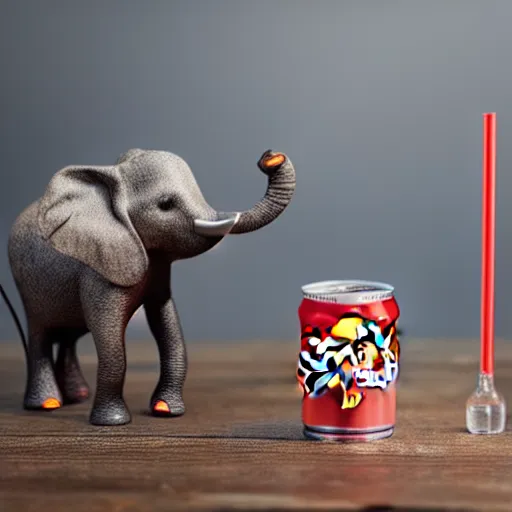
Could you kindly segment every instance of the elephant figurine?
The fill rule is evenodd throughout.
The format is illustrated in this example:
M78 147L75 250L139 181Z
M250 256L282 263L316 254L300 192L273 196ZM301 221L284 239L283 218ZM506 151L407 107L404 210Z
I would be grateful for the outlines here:
M181 326L171 289L171 266L174 261L192 257L210 250L228 234L241 234L258 230L276 219L291 201L295 188L295 169L285 154L266 150L258 162L258 167L268 178L267 190L262 199L249 210L242 212L218 212L207 203L188 164L177 155L164 151L131 149L110 166L68 166L57 172L50 181L43 196L25 209L14 222L9 236L8 247L9 261L16 286L21 297L27 321L27 339L23 335L27 364L27 381L23 406L30 410L52 409L86 400L89 395L89 388L82 374L76 352L78 338L90 332L94 340L98 359L96 392L89 420L92 425L124 425L132 419L123 397L126 368L125 333L128 322L139 307L143 306L149 326L158 346L160 365L160 377L150 400L150 410L153 415L178 416L185 412L182 394L187 368L187 358ZM53 345L58 345L56 361L53 356Z

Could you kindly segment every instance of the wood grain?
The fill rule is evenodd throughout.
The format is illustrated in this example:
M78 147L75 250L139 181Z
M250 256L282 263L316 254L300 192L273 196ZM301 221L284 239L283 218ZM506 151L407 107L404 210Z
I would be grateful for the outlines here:
M498 436L471 436L465 432L465 402L476 383L478 347L477 341L403 340L402 370L398 390L398 419L395 434L387 440L358 444L322 443L303 439L300 417L301 394L294 377L298 343L275 342L189 344L189 372L185 392L186 414L180 418L153 418L148 415L149 398L158 377L157 353L153 342L128 342L128 375L124 394L134 417L132 424L116 428L95 427L88 424L90 402L51 412L24 412L21 407L25 375L22 347L15 343L1 344L0 379L0 511L146 511L295 510L512 511L512 437L510 431ZM497 388L509 399L512 394L512 344L497 340ZM96 359L89 339L79 349L88 381L93 385Z

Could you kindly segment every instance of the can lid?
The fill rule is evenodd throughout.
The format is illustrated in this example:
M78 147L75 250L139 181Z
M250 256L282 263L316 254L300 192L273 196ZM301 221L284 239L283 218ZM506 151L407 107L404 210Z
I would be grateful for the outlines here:
M392 298L394 293L394 287L388 284L379 282L359 280L335 280L331 281L323 281L308 284L302 287L302 290L304 298L325 302L329 302L343 304L357 304L375 302L387 299Z

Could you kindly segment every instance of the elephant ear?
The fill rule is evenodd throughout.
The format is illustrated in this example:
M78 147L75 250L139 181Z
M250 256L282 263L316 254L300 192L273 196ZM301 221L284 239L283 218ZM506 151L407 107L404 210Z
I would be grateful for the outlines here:
M96 271L108 280L120 286L132 286L140 282L148 268L148 258L145 248L128 215L128 198L125 184L118 166L70 166L61 170L54 175L39 203L38 222L43 236L59 251L82 262Z

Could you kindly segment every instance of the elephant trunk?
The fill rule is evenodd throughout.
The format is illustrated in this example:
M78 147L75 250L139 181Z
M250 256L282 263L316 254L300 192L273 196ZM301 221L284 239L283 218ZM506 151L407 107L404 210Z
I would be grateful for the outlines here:
M260 170L268 176L268 183L266 192L262 199L250 209L240 213L236 222L230 230L230 234L241 234L251 232L259 229L267 225L277 218L285 209L291 201L295 190L296 182L295 170L293 165L289 159L284 155L279 153L274 153L269 150L262 157L258 163ZM228 214L222 213L218 215L224 216Z
M214 214L215 220L205 220L195 219L194 224L196 233L206 236L216 237L231 234L241 234L250 232L260 229L275 220L284 210L290 202L295 190L296 179L294 166L285 155L280 153L274 153L270 150L263 154L258 163L260 170L268 176L268 183L265 195L255 206L245 212L218 212Z

